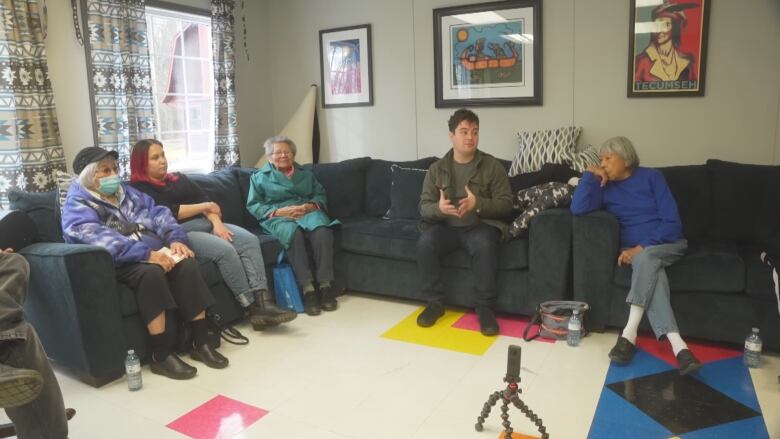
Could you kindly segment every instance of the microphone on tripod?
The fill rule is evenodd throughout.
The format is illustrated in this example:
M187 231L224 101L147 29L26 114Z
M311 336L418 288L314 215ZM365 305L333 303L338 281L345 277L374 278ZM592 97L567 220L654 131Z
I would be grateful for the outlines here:
M499 390L492 393L484 404L482 410L475 426L476 431L482 431L484 422L489 415L494 405L501 399L501 416L505 434L503 439L511 439L513 431L509 418L508 407L510 402L517 408L532 422L536 425L542 439L548 439L549 437L543 422L519 397L521 390L519 390L521 350L520 346L510 345L508 349L508 353L506 374L503 381L507 383L506 387L503 391Z

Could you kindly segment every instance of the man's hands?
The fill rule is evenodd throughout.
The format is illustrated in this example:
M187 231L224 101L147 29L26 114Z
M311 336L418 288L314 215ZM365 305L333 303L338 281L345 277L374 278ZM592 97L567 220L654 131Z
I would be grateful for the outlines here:
M277 216L290 218L295 220L299 219L308 213L318 209L317 208L316 203L311 202L300 205L293 205L280 208L275 211L275 215Z
M476 196L471 192L467 185L465 189L467 196L459 201L457 209L452 203L451 200L447 199L443 190L440 190L439 210L445 215L461 218L468 213L474 210L476 206L477 200Z
M598 166L594 165L590 165L587 170L596 176L600 181L600 186L603 187L606 185L609 180L605 170Z
M627 249L623 250L618 257L618 266L625 265L631 265L633 257L640 253L644 248L640 245L635 245L637 246Z

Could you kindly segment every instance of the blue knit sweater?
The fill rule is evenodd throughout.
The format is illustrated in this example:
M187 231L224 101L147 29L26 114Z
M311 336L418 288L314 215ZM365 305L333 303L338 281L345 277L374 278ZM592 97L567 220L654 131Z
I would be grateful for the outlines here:
M682 226L676 203L661 172L655 169L637 167L629 178L621 181L609 181L605 187L601 188L599 178L590 172L585 171L573 196L571 211L574 215L581 215L602 208L616 217L620 226L621 248L631 248L638 244L644 247L673 242L683 239Z

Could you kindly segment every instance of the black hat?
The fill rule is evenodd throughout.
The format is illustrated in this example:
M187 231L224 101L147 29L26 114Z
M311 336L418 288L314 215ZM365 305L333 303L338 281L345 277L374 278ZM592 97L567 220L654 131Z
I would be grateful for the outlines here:
M109 151L102 148L92 146L94 147L87 147L81 150L74 159L73 166L74 172L79 175L88 164L100 161L107 156L111 155L115 160L119 158L117 151Z

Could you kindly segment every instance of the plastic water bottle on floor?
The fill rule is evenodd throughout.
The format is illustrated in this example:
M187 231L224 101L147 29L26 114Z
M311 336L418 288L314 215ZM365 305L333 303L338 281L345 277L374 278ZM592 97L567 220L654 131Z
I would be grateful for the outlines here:
M745 366L753 368L759 368L762 348L762 340L759 334L759 328L752 328L752 331L746 339L744 347L744 355L743 359Z
M125 361L125 366L127 377L128 389L131 391L136 391L141 389L143 384L142 379L141 366L139 357L135 353L133 349L129 349Z
M579 314L579 310L574 310L572 315L569 320L568 325L567 344L570 346L577 346L580 342L581 338L581 334L582 324Z

